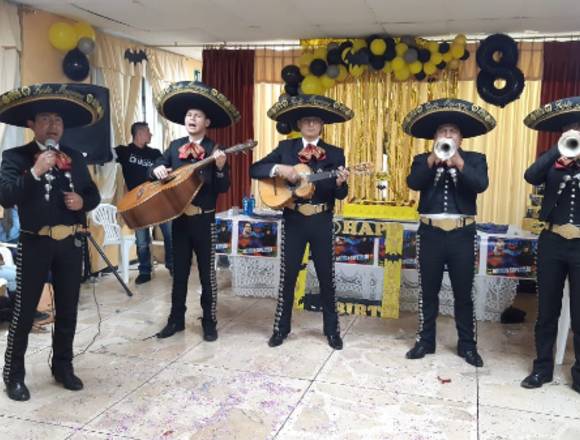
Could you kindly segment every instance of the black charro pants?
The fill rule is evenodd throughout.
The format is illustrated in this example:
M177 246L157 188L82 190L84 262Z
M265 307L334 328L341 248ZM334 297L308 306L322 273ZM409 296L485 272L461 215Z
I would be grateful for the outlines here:
M554 367L554 344L557 338L558 322L562 305L563 289L567 275L569 276L570 290L570 305L571 323L576 361L572 368L572 376L574 384L580 384L580 239L566 239L550 231L544 230L539 237L538 244L537 278L538 284L538 315L535 327L535 337L537 357L534 363L534 371L552 374Z
M436 320L439 309L439 294L443 277L445 264L447 266L454 296L454 312L458 337L458 348L465 350L476 348L475 329L476 325L472 295L474 276L476 233L475 225L470 225L447 232L441 229L421 223L417 235L417 255L419 267L421 292L419 298L418 316L419 324L417 340L430 348L435 349L436 345Z
M323 330L325 335L333 335L340 332L336 306L335 291L333 220L332 212L328 211L310 216L305 216L295 211L285 210L284 215L281 250L281 267L279 293L274 326L274 332L286 335L290 332L295 285L307 243L310 245L310 250L319 282L320 288L321 303L323 311Z
M52 369L61 371L72 367L73 351L73 341L76 329L82 262L82 247L75 245L74 235L60 241L44 236L31 235L23 233L20 237L17 259L17 286L12 319L9 329L3 377L5 382L24 379L25 373L24 359L28 343L28 338L33 322L34 315L46 281L50 271L54 289L55 315Z
M172 221L173 253L173 260L174 270L172 294L172 304L169 321L179 324L184 323L185 318L188 283L191 268L193 252L195 252L202 291L201 298L201 305L203 312L203 324L217 323L216 311L217 307L217 285L215 267L215 241L216 233L214 212L191 216L183 215Z

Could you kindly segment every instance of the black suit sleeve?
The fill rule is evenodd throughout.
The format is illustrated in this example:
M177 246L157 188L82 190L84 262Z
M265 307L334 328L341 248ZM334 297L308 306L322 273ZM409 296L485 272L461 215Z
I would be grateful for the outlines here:
M560 156L557 145L555 145L542 155L525 171L524 178L527 182L533 185L539 185L545 182L549 171Z
M24 160L11 150L4 150L2 157L2 162L0 168L0 205L7 208L17 205L27 200L33 193L36 187L43 184L36 180L29 171L25 172L26 164Z
M344 182L343 184L335 188L335 198L339 200L342 200L346 198L348 194L348 186L347 182ZM339 150L339 156L337 166L337 168L342 166L343 168L345 165L345 158L343 150Z
M459 183L464 185L473 192L480 193L484 192L489 186L488 168L485 155L481 154L476 154L471 157L471 160L464 160L464 165L463 170L458 172L458 179Z
M82 211L87 212L92 210L97 207L101 200L99 191L90 174L85 160L83 156L79 155L75 159L75 161L78 161L81 169L81 177L84 183L83 187L80 192L80 195L83 199L83 206Z
M412 164L410 173L407 178L407 184L410 189L417 191L426 190L431 184L432 186L436 173L436 169L429 167L427 162L428 156L426 153L415 156Z
M251 178L256 179L262 179L269 178L272 169L274 165L282 163L282 148L280 143L277 148L260 160L251 165L250 170L250 174Z
M226 163L221 171L217 167L214 163L213 168L213 185L217 193L225 193L229 190L230 184L229 169L229 165L230 164Z

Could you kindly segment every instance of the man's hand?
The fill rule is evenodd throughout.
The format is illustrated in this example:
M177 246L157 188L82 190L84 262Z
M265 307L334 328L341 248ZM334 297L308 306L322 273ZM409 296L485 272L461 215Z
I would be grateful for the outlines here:
M154 168L153 173L156 178L160 180L166 179L172 170L171 168L168 168L163 165L159 165L158 167Z
M341 166L337 169L338 172L336 180L336 185L339 186L343 185L348 179L349 175L349 171L343 167Z
M83 199L78 193L72 192L64 192L64 198L65 206L70 210L74 211L78 211L82 209L83 205L84 204Z
M451 158L446 161L447 166L450 168L457 168L457 170L462 171L464 166L464 161L457 151Z
M226 163L226 155L222 150L218 149L217 148L212 155L215 159L216 167L221 171L224 167Z
M38 177L40 177L50 170L55 166L56 160L56 152L48 150L40 154L37 159L33 167L34 174Z
M428 156L427 163L429 167L429 168L433 168L434 165L438 165L442 163L442 161L436 156L434 152L433 152Z
M300 176L297 172L293 166L279 164L276 168L276 175L281 177L285 179L291 183L295 183L300 180Z

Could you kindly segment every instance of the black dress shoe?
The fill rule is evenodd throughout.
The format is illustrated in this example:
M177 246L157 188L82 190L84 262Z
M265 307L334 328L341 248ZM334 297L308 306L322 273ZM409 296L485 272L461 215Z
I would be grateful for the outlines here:
M435 349L427 347L424 343L416 342L413 348L406 353L406 355L405 355L407 359L419 359L423 358L427 354L431 354L435 353Z
M330 347L336 350L342 350L343 348L343 342L341 338L340 334L335 334L333 335L327 335L327 337L328 343Z
M156 334L157 338L167 338L174 335L176 333L184 330L185 327L183 323L181 324L177 324L173 322L168 322L166 326L159 332Z
M30 394L28 389L23 381L14 380L16 381L9 381L6 385L6 392L9 398L16 401L26 401L30 399Z
M528 389L540 388L543 384L551 382L553 379L553 374L547 374L538 371L534 371L524 379L521 383L521 387Z
M78 391L83 389L84 385L80 378L75 375L72 369L68 369L64 370L53 370L53 375L56 381L57 382L62 384L64 388L74 391Z
M207 321L202 321L203 335L203 339L208 342L212 342L218 339L218 335L216 327L218 323L212 321L206 322Z
M149 274L139 274L135 280L135 284L138 285L143 284L147 282L151 281L151 275Z
M463 358L464 358L467 363L476 367L483 367L484 363L481 357L476 349L467 349L469 350L462 349L458 349L458 355Z
M274 332L268 342L269 347L276 347L282 345L283 341L285 340L287 336L277 332Z

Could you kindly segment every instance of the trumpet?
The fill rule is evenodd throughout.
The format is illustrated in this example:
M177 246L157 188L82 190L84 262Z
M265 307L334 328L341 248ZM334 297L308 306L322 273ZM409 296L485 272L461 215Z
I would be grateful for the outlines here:
M576 130L568 130L562 134L558 142L558 149L561 155L567 158L577 158L580 154L580 132Z
M457 151L457 146L454 141L450 138L440 138L435 142L434 149L434 153L438 159L442 161L446 161L453 157Z

